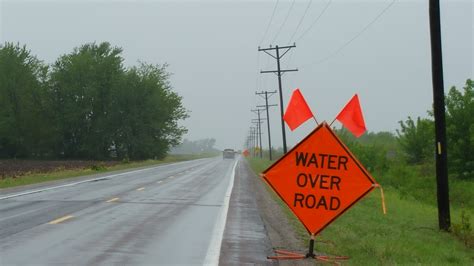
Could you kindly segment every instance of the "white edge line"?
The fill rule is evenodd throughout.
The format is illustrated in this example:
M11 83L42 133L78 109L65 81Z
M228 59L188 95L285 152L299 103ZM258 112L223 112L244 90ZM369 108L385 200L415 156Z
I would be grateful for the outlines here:
M226 221L227 221L227 217L229 206L230 199L234 183L235 173L237 165L240 159L240 157L235 163L232 172L230 182L224 197L224 201L219 214L212 234L210 243L204 261L204 265L218 265L219 263L220 253Z
M38 193L55 189L66 187L73 186L84 183L96 181L113 178L124 175L146 171L151 170L162 167L171 165L182 164L191 161L183 161L185 162L180 162L162 165L157 166L149 168L132 171L117 174L109 175L97 178L85 180L77 182L62 185L51 187L35 190L28 191L17 194L16 194L0 197L0 201L1 200L17 197L31 194ZM194 161L202 160L204 159L198 159Z

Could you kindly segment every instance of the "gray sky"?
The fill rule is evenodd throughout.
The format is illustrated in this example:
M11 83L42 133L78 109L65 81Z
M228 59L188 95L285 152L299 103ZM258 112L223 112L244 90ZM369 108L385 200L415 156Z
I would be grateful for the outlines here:
M428 12L428 0L397 1L373 24L357 38L341 50L340 48L365 28L392 0L347 1L334 0L306 35L299 38L312 24L327 4L327 0L313 0L294 39L290 40L308 5L308 1L296 1L284 25L292 1L280 0L268 32L264 35L276 1L38 1L0 0L0 41L18 42L26 45L38 57L48 63L54 62L59 55L71 52L73 48L85 43L107 41L124 49L125 65L132 66L139 60L151 63L168 63L173 74L172 83L176 91L183 96L184 104L190 111L191 117L182 123L190 130L185 137L191 140L215 137L219 148L241 148L254 114L249 109L264 102L253 93L257 90L277 90L277 77L272 74L258 74L260 70L274 70L277 64L268 55L256 52L258 45L285 45L297 39L296 47L281 60L284 68L299 68L298 72L286 73L283 78L285 108L293 88L300 88L318 120L332 120L355 92L359 94L368 129L372 131L396 131L399 121L408 117L427 116L426 111L431 108L432 98ZM474 5L472 0L445 0L441 2L445 82L446 89L453 85L461 87L467 78L474 78L474 23L473 19ZM288 144L292 146L315 127L313 120L292 132L287 129ZM272 139L276 146L281 145L281 132L278 107L271 110ZM277 103L278 96L274 95L271 102ZM265 148L267 134L264 129Z

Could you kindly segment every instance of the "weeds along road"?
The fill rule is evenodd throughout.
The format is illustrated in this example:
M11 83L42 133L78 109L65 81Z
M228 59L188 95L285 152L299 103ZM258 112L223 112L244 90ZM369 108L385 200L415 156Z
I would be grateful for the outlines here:
M244 215L249 211L258 213L254 205L244 205L228 209L231 192L239 197L252 197L249 190L241 185L234 187L234 181L240 178L234 173L243 162L219 158L211 158L171 164L105 176L94 180L75 181L58 186L5 193L0 190L0 265L41 265L64 264L82 265L123 264L135 265L148 264L214 264L229 262L240 264L245 262L266 263L265 258L269 243L259 215ZM224 238L227 242L226 247L241 247L233 250L224 251L232 256L220 256ZM239 253L245 254L245 261L241 261ZM233 225L227 228L226 223ZM245 241L245 245L238 244Z

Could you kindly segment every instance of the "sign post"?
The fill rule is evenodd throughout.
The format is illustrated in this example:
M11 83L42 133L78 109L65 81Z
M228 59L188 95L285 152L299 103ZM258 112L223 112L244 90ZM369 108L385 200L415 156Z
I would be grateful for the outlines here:
M261 176L265 181L279 196L301 222L311 236L308 253L302 258L318 258L314 253L314 237L378 185L368 172L336 135L327 123L323 122L305 138L276 162L263 172Z

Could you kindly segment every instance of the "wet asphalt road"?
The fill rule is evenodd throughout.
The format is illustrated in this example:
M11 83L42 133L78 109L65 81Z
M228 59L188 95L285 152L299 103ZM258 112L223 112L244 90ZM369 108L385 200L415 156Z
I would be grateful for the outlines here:
M239 174L240 164L237 160L224 160L220 158L211 158L166 165L106 176L94 181L65 183L60 187L36 193L6 198L26 191L0 192L0 265L51 265L55 264L90 265L118 264L123 265L188 265L217 264L220 258L220 264L266 263L265 257L269 247L268 240L255 205L248 190ZM248 199L239 203L237 199ZM232 191L233 198L228 198Z

